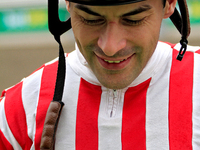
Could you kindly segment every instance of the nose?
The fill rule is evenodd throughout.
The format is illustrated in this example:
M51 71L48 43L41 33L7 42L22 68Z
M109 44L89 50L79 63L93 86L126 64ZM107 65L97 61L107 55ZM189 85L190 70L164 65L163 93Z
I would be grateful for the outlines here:
M107 56L112 56L118 52L120 50L124 48L125 48L126 44L126 39L124 37L123 29L121 29L121 27L116 23L110 23L105 27L104 32L103 31L101 35L100 33L100 36L98 40L98 45Z

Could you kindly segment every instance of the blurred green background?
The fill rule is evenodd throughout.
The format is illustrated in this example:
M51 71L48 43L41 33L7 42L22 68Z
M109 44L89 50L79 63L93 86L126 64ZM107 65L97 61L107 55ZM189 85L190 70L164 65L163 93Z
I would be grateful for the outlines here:
M0 91L13 85L20 81L22 78L27 76L43 64L57 57L58 55L58 46L53 37L48 30L47 9L47 0L1 0L0 3ZM200 45L199 41L200 35L200 0L187 0L188 4L190 13L191 25L192 28L190 37L189 38L189 45ZM165 19L162 25L161 31L160 40L175 43L179 42L181 37L169 19ZM63 35L61 39L66 53L74 50L74 38L71 30ZM65 8L65 4L64 0L61 0L59 6L60 4L59 15L61 20L63 21L67 19L69 15Z

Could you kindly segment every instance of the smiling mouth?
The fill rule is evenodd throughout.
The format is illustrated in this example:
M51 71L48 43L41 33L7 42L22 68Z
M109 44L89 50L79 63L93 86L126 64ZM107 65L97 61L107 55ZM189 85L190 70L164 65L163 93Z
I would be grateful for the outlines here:
M99 62L103 68L110 70L120 70L126 67L129 63L131 59L135 54L131 55L130 57L120 60L109 60L101 58L97 56Z
M116 63L117 64L122 62L128 59L128 58L125 59L117 61L105 60L104 58L104 61L111 64Z

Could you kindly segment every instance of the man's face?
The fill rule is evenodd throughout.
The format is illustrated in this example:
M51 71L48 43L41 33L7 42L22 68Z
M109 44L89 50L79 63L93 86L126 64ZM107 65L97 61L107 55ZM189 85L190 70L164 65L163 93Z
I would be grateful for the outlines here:
M73 32L80 51L85 58L87 62L101 84L108 88L115 89L120 89L125 87L132 83L136 79L143 69L152 55L156 47L158 41L161 23L166 11L163 7L163 2L160 0L148 0L140 2L125 5L113 6L89 6L73 3L67 4L68 11L70 12Z

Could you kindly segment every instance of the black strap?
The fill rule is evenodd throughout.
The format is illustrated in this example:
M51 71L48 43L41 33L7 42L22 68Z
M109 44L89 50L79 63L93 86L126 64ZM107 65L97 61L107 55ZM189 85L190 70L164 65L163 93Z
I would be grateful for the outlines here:
M182 18L179 13L177 9L175 8L174 12L170 17L171 20L181 35L182 31L182 26L183 26L182 22Z
M59 6L59 0L48 0L48 26L50 31L54 36L55 40L58 42L59 46L59 57L58 66L56 83L55 88L54 94L53 101L62 101L62 97L64 88L65 78L65 72L66 68L65 63L65 56L63 48L60 40L60 36L65 32L71 29L71 21L70 17L67 21L64 22L60 21L58 12Z
M55 38L59 45L59 56L58 65L57 76L55 88L54 94L53 101L62 101L63 92L64 88L65 79L66 69L66 64L64 51L60 40L60 36L59 36L55 37Z
M179 53L177 57L177 60L181 61L182 60L185 53L187 49L187 45L188 43L187 39L190 33L190 24L188 8L186 0L178 0L179 7L180 9L180 13L179 13L177 9L175 7L175 10L171 17L170 18L171 20L174 24L182 36L182 38L180 42L181 46ZM181 13L181 16L180 14Z
M65 56L62 44L61 43L60 36L66 31L70 29L71 29L71 22L70 18L66 21L65 22L61 22L58 15L58 0L57 1L53 0L49 0L48 3L48 18L49 28L50 32L54 35L55 40L58 42L59 46L59 56L57 74L56 83L54 91L53 101L50 104L46 114L45 121L42 134L41 141L40 149L43 150L53 150L55 145L55 138L57 127L62 109L64 105L62 101L63 94L65 81L66 69L66 65Z
M64 88L65 80L66 68L66 64L64 51L60 40L60 36L54 36L59 45L59 55L58 66L56 83L55 87L53 100L50 104L46 114L45 121L42 134L40 148L42 150L54 150L55 142L55 138L57 127L62 109L64 105L64 104L62 101L63 92Z

